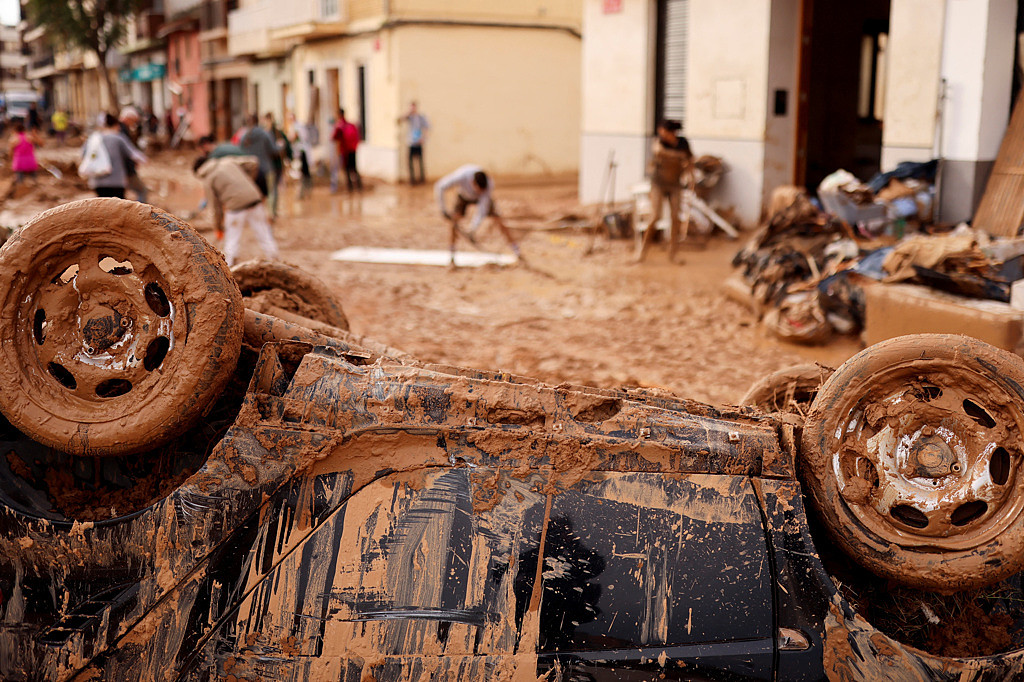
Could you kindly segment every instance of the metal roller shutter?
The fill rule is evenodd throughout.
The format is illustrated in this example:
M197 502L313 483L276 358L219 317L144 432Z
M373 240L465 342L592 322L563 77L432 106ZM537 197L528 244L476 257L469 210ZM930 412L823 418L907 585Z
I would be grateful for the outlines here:
M659 76L658 91L660 95L658 104L659 118L675 119L682 122L685 131L686 113L687 65L687 51L689 16L689 0L660 0L659 5L659 57L658 72Z

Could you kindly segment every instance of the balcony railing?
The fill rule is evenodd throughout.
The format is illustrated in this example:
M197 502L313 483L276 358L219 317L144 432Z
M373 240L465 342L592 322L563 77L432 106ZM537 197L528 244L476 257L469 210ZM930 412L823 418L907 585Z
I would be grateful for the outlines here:
M28 68L33 70L40 69L50 66L53 66L55 61L53 53L48 55L36 58L31 61Z
M228 17L229 51L233 54L243 54L284 49L287 41L304 36L315 35L327 29L329 23L333 31L339 22L344 20L347 13L345 0L291 0L285 3L278 0L261 0L231 12Z

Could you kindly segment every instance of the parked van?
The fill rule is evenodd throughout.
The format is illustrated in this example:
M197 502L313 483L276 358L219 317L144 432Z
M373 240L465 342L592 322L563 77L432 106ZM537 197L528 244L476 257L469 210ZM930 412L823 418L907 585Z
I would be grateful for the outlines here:
M18 118L26 119L31 103L36 103L37 108L41 109L41 96L37 93L33 91L9 91L4 93L0 94L0 104L6 108L7 119Z

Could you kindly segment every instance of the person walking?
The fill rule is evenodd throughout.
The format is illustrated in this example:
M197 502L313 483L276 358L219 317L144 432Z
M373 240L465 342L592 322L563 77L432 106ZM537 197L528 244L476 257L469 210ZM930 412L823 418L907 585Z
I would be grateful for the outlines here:
M109 162L110 171L104 174L88 176L88 184L96 193L98 197L108 197L125 198L125 191L128 181L127 169L128 163L141 164L148 162L146 157L120 133L118 119L113 115L108 113L103 115L103 127L98 133L94 133L83 148L82 157L86 157L91 145L96 144L94 136L98 135L98 143L102 145Z
M681 225L679 216L681 204L682 190L681 182L690 170L692 156L687 139L678 134L682 124L673 120L662 120L657 127L657 136L653 143L648 169L651 184L650 197L652 215L637 250L635 262L642 262L653 239L657 224L661 219L664 200L668 198L671 226L668 244L668 257L670 262L674 262L677 243Z
M293 133L293 150L299 163L301 180L299 195L300 200L308 196L312 188L312 177L310 168L313 156L313 148L317 143L318 130L311 120L306 123L298 123L293 113L289 115Z
M415 185L425 182L425 177L423 155L423 145L430 127L428 120L423 114L419 113L416 101L412 101L407 114L399 118L399 122L405 122L408 126L408 134L407 138L408 148L408 163L410 184ZM418 180L414 169L414 162L418 162L419 175Z
M69 124L68 114L62 109L56 109L51 117L51 123L57 139L58 144L63 147Z
M279 256L279 250L272 234L262 195L254 180L259 164L259 160L251 156L227 156L212 158L203 155L196 159L192 169L203 183L205 195L214 212L214 225L219 235L224 235L223 251L228 267L235 263L243 230L247 227L251 230L267 259L276 260Z
M275 197L280 197L280 186L284 178L284 172L293 155L292 147L284 132L278 128L271 112L265 112L263 119L263 127L270 135L275 147L275 153L272 159L274 169L276 185L274 192ZM277 204L275 199L273 214L276 218Z
M120 133L133 145L137 147L141 134L141 115L134 106L124 106L118 116ZM139 174L135 164L130 159L126 164L127 182L126 189L132 190L136 195L136 199L141 203L147 203L148 195L148 189Z
M39 138L34 130L27 130L23 122L17 120L13 127L13 133L9 141L9 149L11 160L11 167L15 174L15 184L21 184L26 178L34 177L39 166L35 154L35 148L39 143Z
M435 196L442 214L450 225L450 260L449 267L455 268L456 236L461 235L475 245L476 240L474 235L479 228L484 217L490 217L508 242L513 252L520 261L524 261L520 248L501 219L493 197L493 182L479 165L467 164L440 179L434 186ZM465 216L466 208L470 205L476 205L475 213L468 231L461 230L458 223ZM457 190L455 205L450 212L446 206L445 194L451 187Z
M265 128L260 126L258 118L255 114L250 114L246 121L247 129L242 137L239 146L248 154L255 156L259 163L260 171L266 179L266 183L269 213L272 221L277 215L278 202L277 181L277 172L274 160L278 155L277 145L271 133Z
M344 108L338 108L338 119L333 130L332 137L336 144L340 165L345 172L348 191L355 189L362 190L362 182L357 166L357 149L360 142L360 134L357 126L346 119ZM332 191L336 191L337 185L337 180L332 178Z

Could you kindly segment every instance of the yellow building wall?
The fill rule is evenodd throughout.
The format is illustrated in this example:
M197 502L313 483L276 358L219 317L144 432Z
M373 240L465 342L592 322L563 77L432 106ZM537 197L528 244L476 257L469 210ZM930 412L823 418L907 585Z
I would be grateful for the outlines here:
M398 120L415 98L432 126L424 148L427 176L432 180L464 163L477 163L500 175L528 175L575 172L578 168L580 117L580 40L566 31L491 27L403 26L388 30L298 46L292 56L296 116L304 120L310 116L310 69L321 94L320 119L321 157L326 159L333 112L328 112L326 80L329 69L339 69L341 101L349 120L359 121L358 66L366 66L366 139L359 151L360 172L392 182L406 177L406 131Z
M410 100L418 100L420 111L430 119L431 134L424 148L428 176L436 177L466 163L477 163L497 174L537 174L577 172L579 159L581 65L581 41L566 31L529 29L437 27L407 27L396 33L396 76L398 80L393 116L406 112ZM405 140L396 127L394 140L400 145Z
M392 18L428 17L455 20L506 21L526 23L570 25L577 29L582 25L582 0L503 0L499 2L483 2L476 0L391 0L391 14ZM357 0L353 5L371 2L373 0Z

